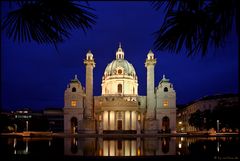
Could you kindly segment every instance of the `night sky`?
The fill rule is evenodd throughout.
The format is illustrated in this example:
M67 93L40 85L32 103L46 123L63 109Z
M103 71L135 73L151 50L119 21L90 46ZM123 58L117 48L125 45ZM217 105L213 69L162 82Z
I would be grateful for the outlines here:
M205 58L200 56L187 57L183 49L182 53L177 54L164 51L160 52L153 49L154 38L153 33L159 29L163 20L163 12L155 11L149 2L89 2L90 6L95 9L94 13L98 16L97 22L92 29L85 33L81 30L72 31L72 37L63 43L58 45L59 53L52 45L40 45L36 43L15 43L7 38L2 31L1 68L2 91L1 105L3 110L13 110L21 108L28 107L34 110L41 110L48 107L57 108L63 108L64 104L64 91L70 81L76 73L83 86L85 86L85 67L83 60L89 48L95 57L96 67L94 70L94 96L101 95L101 80L106 66L114 59L118 44L120 42L125 53L125 57L135 68L138 77L139 89L139 95L146 95L146 70L144 64L148 51L152 49L157 59L157 63L155 67L155 85L156 87L164 74L173 83L177 96L177 104L185 104L204 96L209 95L223 93L238 93L239 86L238 67L237 38L234 32L229 36L224 48L218 49L213 48L208 50L208 54ZM8 7L4 3L2 11L5 16Z

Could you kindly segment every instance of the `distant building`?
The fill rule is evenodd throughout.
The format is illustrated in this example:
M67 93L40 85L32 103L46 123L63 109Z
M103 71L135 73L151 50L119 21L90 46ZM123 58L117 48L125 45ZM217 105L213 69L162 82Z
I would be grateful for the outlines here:
M212 110L219 105L227 106L231 106L237 104L239 104L239 95L235 94L217 94L215 95L207 96L200 98L200 99L190 103L184 107L179 108L177 111L177 131L180 132L196 131L196 128L193 126L189 125L188 121L191 116L191 114L195 113L198 110L202 111L207 110Z
M63 130L63 112L62 108L57 109L55 108L48 108L44 110L41 112L34 112L29 108L22 108L18 109L19 110L8 112L1 112L1 119L5 122L0 124L3 129L1 131L6 132L10 132L35 131L45 131L62 132Z
M28 131L29 129L29 123L33 116L32 115L32 111L28 108L21 108L23 109L19 109L14 112L13 111L11 112L12 116L12 120L13 120L15 121L12 121L15 129L15 131Z
M65 91L64 96L64 131L67 133L77 132L82 133L114 133L118 132L123 133L139 133L176 132L176 93L172 85L169 80L164 76L156 88L154 82L155 78L154 73L154 69L156 62L153 52L150 49L145 62L145 66L147 69L147 96L138 96L138 78L135 70L132 64L127 61L124 57L124 52L120 44L116 54L116 59L107 65L102 78L102 96L93 96L93 70L95 66L95 62L91 51L87 52L84 62L86 66L86 88L83 88L77 76L70 82Z
M43 110L43 117L47 120L48 124L48 129L49 131L58 132L62 132L63 130L63 109L59 108L48 108Z

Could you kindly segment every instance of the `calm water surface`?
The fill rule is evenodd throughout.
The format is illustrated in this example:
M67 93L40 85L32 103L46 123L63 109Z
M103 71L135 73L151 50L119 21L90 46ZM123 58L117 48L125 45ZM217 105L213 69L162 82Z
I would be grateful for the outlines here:
M229 159L240 160L240 137L168 137L153 138L149 137L145 138L121 139L93 138L70 137L62 138L46 138L42 137L38 138L20 137L16 138L12 137L1 137L1 155L7 158L18 158L30 156L47 156L56 157L54 156L63 157L72 156L76 157L97 156L159 156L170 156L179 157L193 156L197 158L199 157L209 159L219 159L217 160Z

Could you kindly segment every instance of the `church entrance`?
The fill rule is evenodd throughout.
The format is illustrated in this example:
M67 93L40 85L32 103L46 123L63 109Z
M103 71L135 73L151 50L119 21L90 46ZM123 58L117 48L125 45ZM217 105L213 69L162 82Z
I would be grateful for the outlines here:
M76 133L77 131L77 118L76 117L72 117L71 120L71 129L72 133Z
M170 133L170 127L169 129L170 125L170 121L169 117L165 116L164 118L163 116L162 123L162 132L166 133Z
M122 130L122 120L118 120L117 123L117 130Z

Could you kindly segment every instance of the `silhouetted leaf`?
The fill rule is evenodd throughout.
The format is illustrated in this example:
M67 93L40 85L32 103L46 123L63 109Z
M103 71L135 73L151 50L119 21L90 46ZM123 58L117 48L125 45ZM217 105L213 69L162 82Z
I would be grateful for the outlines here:
M37 1L22 1L18 2L19 8L13 11L9 12L2 22L2 30L5 30L7 35L9 38L19 42L27 42L35 41L38 43L46 43L55 44L63 41L71 36L70 30L77 29L82 29L85 33L87 29L92 28L92 26L95 22L96 16L89 11L94 10L89 7L73 1L67 0L39 0Z
M155 34L156 38L154 44L155 48L158 50L167 50L171 52L179 53L182 49L186 49L188 56L201 52L202 56L206 54L209 46L213 45L218 48L224 45L227 37L232 30L233 29L233 25L236 24L236 30L240 39L239 30L239 22L234 17L239 17L239 2L236 0L231 0L227 1L221 0L214 0L210 1L204 0L188 0L178 1L174 0L164 1L160 1L152 2L154 8L157 10L164 6L165 7L166 15L163 23L159 30ZM234 24L234 20L236 20Z

